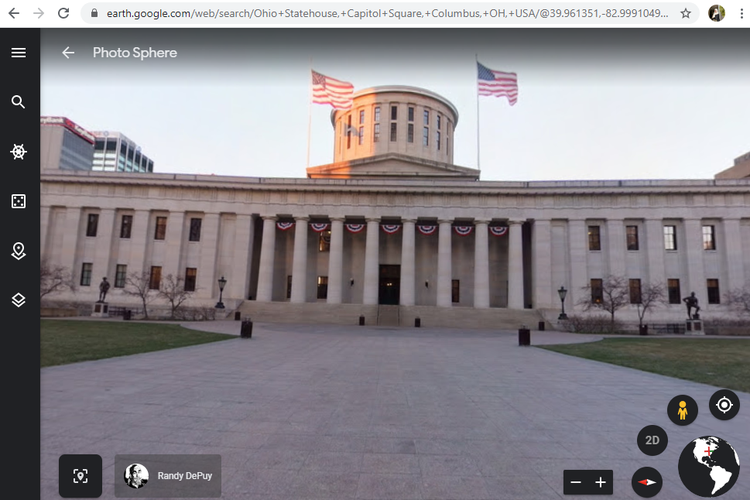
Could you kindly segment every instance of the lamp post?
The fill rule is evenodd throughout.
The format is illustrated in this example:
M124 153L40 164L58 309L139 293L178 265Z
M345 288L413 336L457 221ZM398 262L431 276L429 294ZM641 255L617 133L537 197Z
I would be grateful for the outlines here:
M567 318L564 307L564 303L568 290L566 290L564 286L562 286L557 291L561 301L561 313L558 318L558 320L566 320Z
M226 307L225 306L222 301L223 294L223 290L227 282L223 275L218 281L219 286L220 290L220 295L218 303L215 306L215 308L223 309Z

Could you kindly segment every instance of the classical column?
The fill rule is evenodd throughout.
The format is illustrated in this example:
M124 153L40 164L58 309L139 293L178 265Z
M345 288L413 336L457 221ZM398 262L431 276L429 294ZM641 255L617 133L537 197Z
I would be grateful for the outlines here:
M569 275L570 283L568 296L566 299L572 313L575 304L582 298L585 293L582 289L588 285L587 258L587 254L588 242L585 221L580 219L574 219L568 221L569 257Z
M664 232L662 219L646 219L645 223L646 237L646 247L648 267L648 277L650 283L666 283L668 277L666 277L664 255L665 255L664 238Z
M726 218L722 220L726 265L726 271L728 275L728 282L726 287L723 287L720 282L720 292L722 287L727 291L742 288L745 284L744 278L745 272L743 261L743 252L741 238L741 227L739 218ZM717 248L721 248L722 241L717 241Z
M523 265L522 238L522 227L523 221L515 221L511 220L509 223L509 238L508 261L508 309L524 309Z
M415 219L402 219L403 226L401 262L400 305L411 306L415 304Z
M115 209L101 209L99 216L96 247L95 251L93 275L92 281L100 275L103 277L106 276L111 283L115 282L112 273L111 264L113 235L115 224Z
M304 216L295 217L295 234L293 258L292 281L292 287L290 301L293 303L302 303L306 302L307 269L307 254L308 226L309 218Z
M625 276L626 240L625 236L624 223L623 219L609 219L606 221L607 229L607 243L609 259L609 274L620 277Z
M551 220L537 220L533 221L532 232L532 244L533 262L532 266L533 286L533 305L535 309L544 308L557 308L559 305L556 300L557 294L553 298L553 287L561 286L562 283L552 285L552 251L551 224Z
M218 287L217 264L217 258L220 235L220 230L221 218L219 213L205 213L201 225L200 247L201 251L198 266L196 280L196 286L201 296L206 296L218 299L219 292ZM225 276L228 282L235 281L234 272L229 275ZM179 275L184 277L185 270L180 269ZM182 241L187 240L185 236ZM237 279L241 279L238 275Z
M342 300L343 274L342 265L343 267L343 248L344 218L335 218L331 217L331 237L329 257L327 303L332 304L340 304Z
M369 305L378 304L379 288L379 244L380 218L367 218L367 225L364 274L363 304Z
M256 300L260 302L272 302L273 291L274 259L277 216L263 216L263 232L259 265L259 269L257 291L257 296Z
M439 226L437 274L437 307L452 307L452 264L451 243L452 237L451 233L452 229L452 220L438 220Z
M475 226L474 230L475 234L474 279L474 308L489 308L490 304L489 295L490 291L488 233L488 220L475 220Z
M707 305L707 286L704 269L703 256L703 245L701 219L684 219L685 248L685 252L687 259L688 289L681 292L685 297L694 291L699 301L699 306L704 310Z

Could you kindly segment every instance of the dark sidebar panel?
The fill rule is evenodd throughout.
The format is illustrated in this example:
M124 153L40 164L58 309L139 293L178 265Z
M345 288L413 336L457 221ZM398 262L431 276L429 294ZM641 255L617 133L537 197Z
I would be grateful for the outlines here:
M5 439L8 443L9 458L14 465L14 482L24 498L40 498L40 304L35 290L40 271L40 183L40 134L39 129L40 101L40 29L1 29L0 34L2 41L2 66L0 82L0 104L3 122L2 168L4 173L3 191L4 203L2 251L4 261L3 286L3 372L6 392L4 398Z

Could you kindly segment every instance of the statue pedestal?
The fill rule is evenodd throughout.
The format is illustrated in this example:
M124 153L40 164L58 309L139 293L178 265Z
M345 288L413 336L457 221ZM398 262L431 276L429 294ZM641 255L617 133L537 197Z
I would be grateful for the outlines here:
M694 320L686 320L686 326L685 335L705 335L705 332L703 328L702 320L692 319Z
M97 302L92 305L92 311L91 316L101 318L109 318L109 307L108 303L104 302Z

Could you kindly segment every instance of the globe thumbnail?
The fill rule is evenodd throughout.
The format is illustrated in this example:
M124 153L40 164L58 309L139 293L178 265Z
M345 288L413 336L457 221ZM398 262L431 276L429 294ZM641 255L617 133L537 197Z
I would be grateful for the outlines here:
M705 436L694 440L686 446L680 456L678 466L680 478L687 489L696 495L709 498L721 496L732 488L736 482L740 471L740 461L737 453L731 445L722 438L711 436Z

